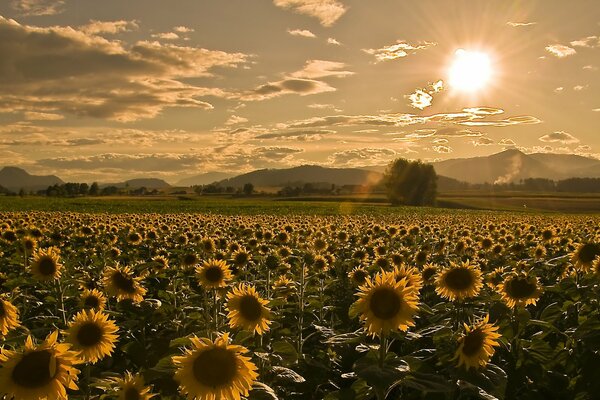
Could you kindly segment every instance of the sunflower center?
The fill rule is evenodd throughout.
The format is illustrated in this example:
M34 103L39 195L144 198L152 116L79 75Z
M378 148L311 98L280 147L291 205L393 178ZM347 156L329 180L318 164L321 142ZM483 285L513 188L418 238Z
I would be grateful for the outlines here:
M470 270L466 268L455 268L449 271L448 271L444 279L445 285L453 290L465 290L471 287L474 283L474 279L472 274Z
M15 366L12 372L12 380L19 386L31 389L41 388L50 383L56 374L57 368L57 361L53 356L51 352L47 350L39 350L25 354L19 362Z
M49 275L54 275L56 271L56 264L52 258L48 257L42 257L39 261L39 271L41 274L51 276Z
M84 302L84 306L87 308L98 308L100 304L100 303L99 299L95 296L89 296L85 298Z
M600 245L593 243L585 243L580 249L578 253L578 258L581 262L586 263L591 263L596 257L596 256L600 255Z
M240 313L244 319L251 321L255 321L260 319L262 315L262 306L256 297L250 295L246 295L240 298Z
M537 286L535 281L530 281L526 278L521 277L517 277L512 279L507 282L506 287L506 291L509 296L513 298L523 299L531 297L535 293Z
M141 397L138 391L135 387L130 387L125 390L124 397L125 400L137 400L141 398Z
M193 374L197 381L206 386L214 388L220 386L230 384L236 376L238 368L235 354L231 351L223 348L214 347L200 353L193 363Z
M103 336L103 329L96 324L92 322L88 322L81 326L77 333L77 341L80 345L84 347L88 347L96 345L100 342Z
M186 265L193 265L197 263L197 258L195 254L187 254L184 256L183 263Z
M402 306L401 296L392 288L388 287L382 287L375 290L375 291L371 297L370 304L370 309L377 318L384 319L391 319L399 312Z
M135 291L134 281L132 277L127 276L120 272L115 272L112 277L112 281L115 286L119 289L125 292L130 293L134 293Z
M205 278L210 282L219 282L223 279L224 275L222 269L218 266L212 266L205 269Z
M463 344L462 353L469 357L473 356L480 352L483 347L485 340L485 336L484 332L479 329L475 329L466 335L463 340Z

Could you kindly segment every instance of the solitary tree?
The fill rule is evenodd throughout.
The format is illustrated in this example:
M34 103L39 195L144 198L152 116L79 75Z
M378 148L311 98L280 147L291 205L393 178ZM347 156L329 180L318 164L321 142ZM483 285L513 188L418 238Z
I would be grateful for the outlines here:
M435 204L437 184L437 177L433 166L429 164L425 164L420 161L411 161L401 158L392 162L388 167L384 176L384 181L389 199L393 205L398 205L403 204L421 206Z
M254 185L251 183L246 183L245 185L244 183L243 190L242 188L244 194L247 195L251 195L254 191Z

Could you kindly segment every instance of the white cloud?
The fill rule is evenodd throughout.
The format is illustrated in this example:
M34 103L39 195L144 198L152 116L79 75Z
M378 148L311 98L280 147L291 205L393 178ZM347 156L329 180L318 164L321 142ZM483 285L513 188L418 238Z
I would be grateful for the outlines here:
M39 16L59 14L64 11L65 0L12 0L11 3L12 8L24 16Z
M545 49L553 55L559 58L563 58L576 54L576 50L568 46L563 45L559 44L554 44L552 45L548 45Z
M51 121L64 119L64 116L62 115L50 113L43 113L30 111L26 111L28 112L25 112L25 118L28 120Z
M512 27L525 27L532 26L537 24L537 22L514 22L510 21L506 23L506 24Z
M451 147L447 146L439 145L441 146L432 146L433 151L437 153L447 154L452 152L453 150Z
M600 37L596 36L589 36L584 38L570 42L571 46L576 47L584 47L591 48L600 47Z
M174 31L180 33L190 33L196 31L192 28L191 28L184 26L177 26L173 28Z
M339 46L342 44L339 41L333 38L328 38L327 40L327 44L333 45L337 45Z
M101 21L91 20L88 24L81 26L79 29L83 32L90 35L107 34L117 34L122 32L133 31L139 29L138 21L127 21L123 20L113 21Z
M180 38L178 34L174 32L166 32L162 33L152 34L152 37L155 38L165 40L177 40Z
M419 50L426 49L437 44L430 42L424 42L417 45L412 45L404 41L398 41L396 44L387 46L377 49L362 49L365 53L373 55L376 59L377 62L387 61L394 60L400 58L406 57L408 54L412 54Z
M298 13L311 16L317 18L323 26L331 26L347 11L347 7L339 1L333 0L273 0L275 5L282 8L290 9Z
M567 144L578 143L580 139L578 139L569 133L562 131L558 131L552 133L541 136L539 140L543 142L558 143Z
M287 32L288 33L293 36L305 37L306 38L316 38L317 36L309 30L303 29L305 30L297 29L293 29L295 30L288 29Z
M485 146L494 144L495 142L491 139L487 137L481 137L477 138L470 142L475 146Z
M248 122L248 119L246 118L234 115L233 115L229 117L229 118L225 123L226 126L234 125L242 123Z
M427 107L431 106L433 98L430 94L421 89L416 89L414 93L410 94L408 97L411 103L411 106L422 110Z
M307 79L319 79L329 77L344 78L355 74L353 72L342 69L347 68L345 63L320 60L308 60L302 70L290 74L291 77Z

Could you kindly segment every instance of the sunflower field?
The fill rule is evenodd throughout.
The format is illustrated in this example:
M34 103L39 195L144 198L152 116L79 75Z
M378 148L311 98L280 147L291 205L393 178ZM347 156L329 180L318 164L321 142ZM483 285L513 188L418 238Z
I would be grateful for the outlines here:
M600 225L597 217L477 213L303 216L174 214L96 214L61 212L4 212L0 228L0 336L0 397L6 399L138 399L261 400L296 399L357 400L377 399L600 399Z

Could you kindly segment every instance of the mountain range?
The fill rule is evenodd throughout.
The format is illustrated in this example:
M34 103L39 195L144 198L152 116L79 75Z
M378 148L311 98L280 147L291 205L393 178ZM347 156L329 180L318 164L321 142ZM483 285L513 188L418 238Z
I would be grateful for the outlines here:
M576 177L600 178L600 160L572 154L550 154L542 153L526 154L514 148L488 156L446 160L432 163L439 177L439 184L460 181L470 183L507 183L529 178L542 178L558 180ZM332 168L313 165L304 165L296 167L283 169L263 169L235 176L231 173L215 172L206 173L179 180L174 186L184 187L214 183L220 186L240 188L247 183L252 183L256 188L267 187L300 186L306 183L335 184L339 186L348 185L363 185L367 186L376 184L381 180L385 165L365 168ZM20 168L11 166L0 169L0 186L15 192L20 190L33 191L44 189L55 184L61 184L65 182L55 175L41 176L32 175ZM133 189L144 187L148 189L166 189L173 186L163 180L154 178L140 178L117 183L99 185L103 187L109 186L126 187Z

